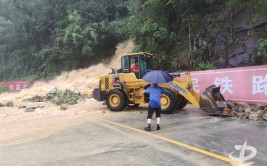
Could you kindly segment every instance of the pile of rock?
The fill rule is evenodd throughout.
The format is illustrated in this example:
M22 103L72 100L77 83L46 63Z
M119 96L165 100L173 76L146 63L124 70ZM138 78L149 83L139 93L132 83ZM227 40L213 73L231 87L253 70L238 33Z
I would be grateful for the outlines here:
M234 112L234 115L242 119L260 120L267 120L267 106L259 104L253 105L249 105L245 103L241 102L235 103L231 101L227 101L227 104L230 111L231 109L231 112Z
M2 101L4 102L0 102L0 107L13 107L14 105L12 101Z
M32 106L28 107L25 105L16 105L11 101L1 101L0 103L0 107L17 107L19 109L25 109L25 112L34 112L37 108L41 109L45 107L43 106ZM38 102L40 102L39 100Z
M39 96L37 95L30 98L25 99L22 101L35 102L40 102L51 101L49 100L53 99L53 95L51 98L50 93L46 94L48 95L43 96Z

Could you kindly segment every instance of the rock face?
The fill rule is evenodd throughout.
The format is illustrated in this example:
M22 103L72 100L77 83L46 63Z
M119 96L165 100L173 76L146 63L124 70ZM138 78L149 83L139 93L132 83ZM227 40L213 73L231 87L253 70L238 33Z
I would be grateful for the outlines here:
M234 67L255 65L255 60L253 59L253 55L257 49L258 41L261 37L258 33L262 27L267 27L267 17L257 21L253 21L251 13L245 10L233 16L232 15L232 20L227 20L230 18L226 18L220 21L212 21L211 19L207 18L204 24L204 29L200 35L200 37L208 47L208 55L210 60L213 60L213 63L216 68L221 68ZM204 51L201 57L207 57L207 52ZM202 58L198 61L206 61Z

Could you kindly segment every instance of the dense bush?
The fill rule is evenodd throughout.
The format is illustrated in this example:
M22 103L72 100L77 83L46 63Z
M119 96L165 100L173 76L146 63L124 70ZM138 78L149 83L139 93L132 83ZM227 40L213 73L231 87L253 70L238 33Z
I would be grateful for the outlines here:
M0 93L6 92L8 89L8 87L4 85L0 85Z
M267 64L267 39L263 39L259 41L258 51L257 58L261 59L258 61L260 61L264 64Z
M57 105L66 104L71 104L69 105L77 104L78 100L81 98L80 95L68 89L64 90L60 90L56 88L56 89L53 90L53 94L54 96L52 100L53 103Z

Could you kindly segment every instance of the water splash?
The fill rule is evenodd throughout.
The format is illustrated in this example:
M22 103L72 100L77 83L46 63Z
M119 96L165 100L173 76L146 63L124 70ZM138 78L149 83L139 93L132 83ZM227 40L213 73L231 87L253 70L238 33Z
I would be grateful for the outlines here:
M118 45L115 54L111 60L108 64L104 63L100 63L89 67L85 69L74 70L70 72L66 72L55 78L55 79L48 82L37 82L29 89L24 89L18 93L4 93L0 95L0 100L7 100L22 99L32 97L37 95L42 96L46 94L55 88L62 89L69 89L73 91L81 93L82 95L90 97L91 93L94 88L98 87L99 79L100 76L107 74L111 72L111 67L118 69L121 67L121 61L120 63L121 56L132 51L134 47L132 40L128 40L124 42L119 44Z

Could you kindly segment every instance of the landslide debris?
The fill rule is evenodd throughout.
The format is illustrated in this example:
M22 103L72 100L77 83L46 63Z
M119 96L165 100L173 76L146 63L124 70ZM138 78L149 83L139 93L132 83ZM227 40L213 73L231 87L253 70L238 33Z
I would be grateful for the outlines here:
M246 103L242 102L237 102L235 103L231 101L227 101L228 108L224 110L224 113L228 115L233 117L237 117L240 119L248 119L257 121L258 120L267 120L267 106L260 104L250 105Z
M73 105L78 103L81 99L82 100L86 98L79 93L74 92L68 89L62 90L56 88L53 90L48 92L46 95L42 96L36 95L30 98L23 99L22 101L25 102L51 102L56 105L60 106L60 110L67 110L69 105ZM43 106L37 106L33 107L31 106L27 106L24 104L20 104L15 106L18 108L19 109L25 109L25 112L34 112L37 108L41 109L45 107ZM15 105L14 105L13 101L8 100L6 101L0 101L0 107L14 107Z
M72 105L77 104L80 99L82 99L82 96L78 93L72 91L68 89L64 90L62 90L55 88L55 89L49 92L44 96L37 96L37 95L33 97L26 99L23 101L36 102L41 102L50 101L55 104L58 105L67 104Z
M2 101L4 102L0 102L0 107L13 107L14 105L12 101Z

